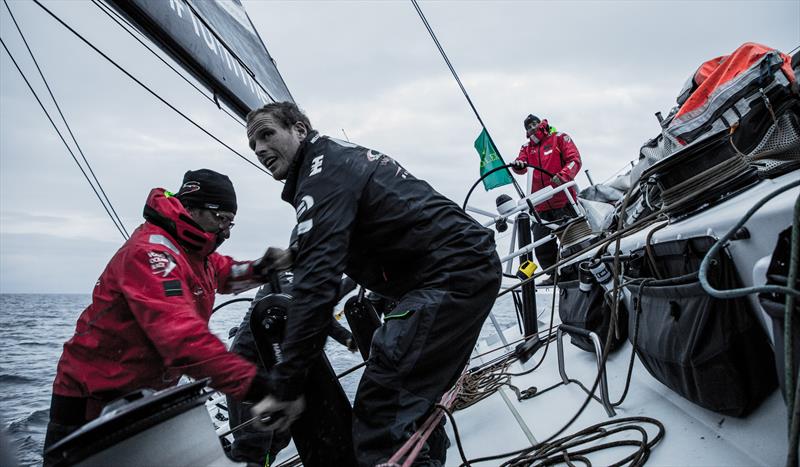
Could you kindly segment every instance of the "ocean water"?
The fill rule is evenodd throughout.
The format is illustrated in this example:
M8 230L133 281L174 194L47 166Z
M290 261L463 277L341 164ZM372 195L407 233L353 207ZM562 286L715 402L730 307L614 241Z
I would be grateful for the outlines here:
M0 408L0 425L20 466L41 465L41 452L48 420L52 384L63 343L72 336L78 316L91 301L90 294L0 294ZM240 324L250 303L240 302L223 307L211 317L210 328L223 342L228 342L229 329ZM360 354L351 353L330 338L325 349L336 372L341 372L361 362ZM506 295L496 302L494 314L503 328L517 325L510 295ZM352 401L361 374L361 369L341 379L343 388ZM496 333L488 318L480 338L492 341ZM549 307L549 299L544 296L539 301L540 310L546 301ZM233 297L219 296L217 305Z

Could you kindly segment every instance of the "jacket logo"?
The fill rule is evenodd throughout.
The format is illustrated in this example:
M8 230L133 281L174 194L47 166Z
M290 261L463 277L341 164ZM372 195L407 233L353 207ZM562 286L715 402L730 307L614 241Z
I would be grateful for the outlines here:
M309 176L309 177L317 174L321 172L322 170L322 166L324 155L319 155L312 160L311 166L311 170Z
M382 153L375 151L371 149L368 149L367 152L366 156L368 160L368 161L373 162L381 158L383 155Z
M298 220L310 209L314 206L314 201L313 197L309 195L304 195L301 199L296 208L296 217Z
M553 152L552 149L551 149L544 151L543 155L549 155Z
M173 259L169 254L162 252L150 251L148 254L148 258L152 274L158 274L162 277L168 276L177 265Z
M297 228L297 235L301 235L310 231L313 226L313 219L309 219L302 222L298 223Z

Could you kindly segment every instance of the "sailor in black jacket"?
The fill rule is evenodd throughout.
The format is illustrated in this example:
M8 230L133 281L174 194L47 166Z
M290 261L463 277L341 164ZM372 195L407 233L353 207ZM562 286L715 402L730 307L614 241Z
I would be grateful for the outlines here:
M408 439L460 375L499 290L502 273L492 234L425 182L414 177L388 155L315 133L308 119L292 102L269 104L248 114L248 136L252 150L277 180L287 180L281 197L296 208L298 244L294 267L295 283L283 346L283 361L273 369L271 384L275 400L261 409L292 414L301 409L300 397L309 362L323 350L340 279L344 272L362 286L399 302L373 336L368 364L359 385L354 406L353 439L358 465L371 466L386 460ZM418 465L442 465L448 442L441 425L419 457Z

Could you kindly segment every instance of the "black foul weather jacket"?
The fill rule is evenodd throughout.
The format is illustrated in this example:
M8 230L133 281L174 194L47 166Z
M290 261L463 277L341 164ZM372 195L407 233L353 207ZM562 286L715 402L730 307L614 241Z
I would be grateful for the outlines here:
M493 233L476 222L454 203L434 190L429 184L416 178L390 157L373 150L311 132L301 144L288 174L282 197L296 208L298 247L295 261L292 309L289 313L283 348L283 362L276 366L272 380L274 393L281 399L293 399L300 395L306 371L312 360L323 348L342 272L365 287L391 299L398 299L410 291L423 288L449 289L449 272L466 270L485 263L496 255Z

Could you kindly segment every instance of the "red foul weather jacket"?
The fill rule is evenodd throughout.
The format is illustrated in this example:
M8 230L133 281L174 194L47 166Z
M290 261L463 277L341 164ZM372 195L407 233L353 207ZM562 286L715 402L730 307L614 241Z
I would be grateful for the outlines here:
M549 135L538 145L534 146L530 141L523 145L516 160L521 160L544 169L558 176L563 182L572 181L579 172L582 165L579 152L575 144L567 134L558 132ZM565 193L559 193L546 202L538 205L534 208L539 212L546 211L563 207L569 203ZM532 191L536 191L546 186L556 186L551 182L552 177L539 170L534 170L532 184ZM574 187L570 187L569 190L575 200L577 195ZM514 170L517 174L525 174L528 169Z
M58 366L53 391L56 395L88 398L87 418L97 417L102 406L115 398L141 388L163 389L175 385L182 374L197 378L211 377L211 386L238 399L245 395L256 373L256 366L235 354L228 352L224 344L210 332L208 325L216 293L238 293L261 283L253 279L252 262L237 262L229 257L214 252L215 235L204 231L192 220L177 198L167 196L163 188L151 190L144 209L145 222L135 230L131 237L114 255L95 285L91 304L80 314L74 335L65 344Z

